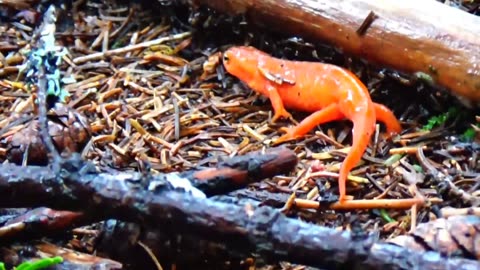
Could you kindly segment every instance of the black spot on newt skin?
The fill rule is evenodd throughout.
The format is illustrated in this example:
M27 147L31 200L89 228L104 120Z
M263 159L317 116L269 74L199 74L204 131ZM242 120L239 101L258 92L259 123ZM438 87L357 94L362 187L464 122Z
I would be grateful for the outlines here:
M284 66L283 62L282 64L281 62L280 67L283 68Z

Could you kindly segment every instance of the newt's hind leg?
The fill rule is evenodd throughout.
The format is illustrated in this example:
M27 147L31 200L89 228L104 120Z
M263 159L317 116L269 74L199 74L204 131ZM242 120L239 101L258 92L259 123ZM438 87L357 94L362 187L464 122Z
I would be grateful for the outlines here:
M324 123L336 120L344 119L344 115L340 112L338 104L335 103L328 106L317 112L313 113L302 121L297 125L293 127L285 128L280 129L286 133L273 143L278 144L286 141L293 140L299 138L303 136L318 125Z
M389 110L386 106L376 103L374 103L375 112L377 121L379 121L386 125L387 133L390 136L397 134L399 134L402 130L402 128L399 121L390 109Z

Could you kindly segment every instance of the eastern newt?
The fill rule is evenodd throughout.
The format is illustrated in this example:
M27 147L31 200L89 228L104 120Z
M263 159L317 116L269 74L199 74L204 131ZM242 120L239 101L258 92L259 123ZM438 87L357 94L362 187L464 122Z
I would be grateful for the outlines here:
M245 83L253 90L268 97L271 102L274 112L272 123L281 118L291 118L292 116L285 108L308 112L313 112L296 126L282 129L285 133L275 143L296 139L303 136L318 125L327 122L347 118L353 122L353 140L351 149L342 164L339 175L339 202L346 201L346 180L349 173L359 162L369 143L377 120L385 124L389 135L400 133L402 129L400 124L393 112L383 105L372 102L368 89L353 73L343 68L330 64L311 62L285 60L272 57L265 53L252 47L239 46L230 48L223 53L223 63L227 71Z

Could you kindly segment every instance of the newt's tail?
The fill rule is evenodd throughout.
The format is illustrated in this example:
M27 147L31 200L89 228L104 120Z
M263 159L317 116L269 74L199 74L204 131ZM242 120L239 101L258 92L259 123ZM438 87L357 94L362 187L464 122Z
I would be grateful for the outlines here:
M371 108L365 108L365 110L357 115L351 118L353 125L353 131L352 129L353 136L353 140L351 150L350 150L341 167L339 175L339 201L342 201L346 199L346 183L347 177L349 173L358 163L361 159L370 141L370 139L375 129L375 125L376 121L375 113L373 108L373 104L371 104Z

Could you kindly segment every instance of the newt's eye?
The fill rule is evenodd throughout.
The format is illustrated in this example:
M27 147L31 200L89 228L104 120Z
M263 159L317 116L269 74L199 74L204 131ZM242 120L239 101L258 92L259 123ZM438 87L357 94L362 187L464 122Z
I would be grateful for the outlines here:
M223 54L223 60L224 62L228 62L229 60L228 56L225 54Z

